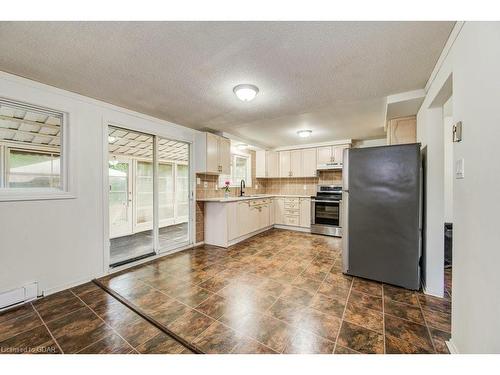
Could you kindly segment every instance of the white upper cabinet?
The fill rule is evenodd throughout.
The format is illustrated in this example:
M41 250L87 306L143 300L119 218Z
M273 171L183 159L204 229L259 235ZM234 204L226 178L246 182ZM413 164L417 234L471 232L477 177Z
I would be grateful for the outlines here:
M350 147L350 144L345 144L347 145L329 146L317 147L317 165L320 166L329 165L333 167L341 167L343 164L343 152L345 149Z
M230 174L230 163L231 157L230 144L230 140L208 132L197 134L195 152L196 170L197 173L217 174Z
M291 177L291 151L280 151L279 154L279 173L280 177Z
M330 168L341 168L343 163L343 153L344 149L349 148L350 144L343 144L341 145L315 147L291 150L276 151L258 151L256 159L257 163L256 178L272 178L279 177L283 178L306 177L317 177L317 169L325 169L325 164Z
M256 178L275 178L280 177L279 172L279 156L277 152L271 151L256 151Z
M317 164L325 164L333 162L332 157L333 159L333 150L332 146L327 146L323 147L318 147L317 150Z
M293 150L291 151L290 152L290 177L302 177L302 150Z
M279 177L279 156L277 152L271 151L267 151L267 160L266 158L267 166L267 177L271 178L275 178Z
M256 152L256 178L266 178L267 176L267 159L266 161L267 155L267 151L261 150L257 151Z
M219 137L218 142L218 157L220 169L220 173L226 175L230 175L231 155L231 143L229 139L223 137Z
M317 175L317 155L316 150L315 148L312 148L308 149L303 149L302 152L302 176L305 177L316 177Z

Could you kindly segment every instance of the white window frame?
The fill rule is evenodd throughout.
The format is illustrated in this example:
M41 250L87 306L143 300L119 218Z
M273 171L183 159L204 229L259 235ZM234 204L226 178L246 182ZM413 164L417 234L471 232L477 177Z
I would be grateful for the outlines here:
M22 149L26 149L42 152L51 148L38 145L24 145L16 142L8 141L0 141L1 146L0 149L0 175L0 202L5 201L23 201L40 200L63 199L71 199L76 198L75 189L76 183L70 178L77 174L73 165L70 172L70 166L72 161L70 157L70 149L69 116L67 112L60 110L47 108L14 100L4 98L0 98L3 102L34 111L39 111L45 113L53 113L62 116L61 131L60 153L61 161L61 188L9 188L5 186L6 182L7 154L9 148Z
M252 158L250 154L236 153L232 153L231 156L230 175L219 175L218 182L220 188L223 188L226 179L229 178L231 181L230 187L240 187L240 181L235 181L233 173L233 167L235 163L235 157L245 158L247 161L247 179L245 182L245 187L252 187L252 181L253 177L251 171L252 173Z

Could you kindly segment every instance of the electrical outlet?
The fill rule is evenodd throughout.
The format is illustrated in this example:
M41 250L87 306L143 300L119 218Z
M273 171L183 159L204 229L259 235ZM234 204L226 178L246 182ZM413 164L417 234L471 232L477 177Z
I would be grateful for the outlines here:
M205 180L203 185L205 189L208 188L208 182L206 181Z

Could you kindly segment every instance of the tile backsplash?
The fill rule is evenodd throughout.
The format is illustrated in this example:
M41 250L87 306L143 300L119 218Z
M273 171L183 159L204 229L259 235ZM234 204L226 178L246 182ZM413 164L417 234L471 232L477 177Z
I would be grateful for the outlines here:
M246 187L244 192L248 195L257 194L296 195L306 195L311 196L316 194L317 185L329 185L342 183L342 170L331 170L329 171L318 171L318 177L296 178L253 178L251 187ZM218 175L196 174L196 199L216 198L224 196L224 190L219 186ZM204 238L203 226L204 220L204 206L203 202L196 202L196 242L201 242ZM251 175L255 177L256 173L255 151L250 151L252 163L251 170ZM238 196L240 191L239 187L231 187L229 196Z
M315 195L316 191L317 185L322 184L342 184L342 171L320 171L318 177L296 178L276 178L254 179L251 187L246 187L244 192L248 195L253 194L280 194ZM196 185L196 195L197 199L224 197L224 190L218 184L218 176L214 175L198 174L196 176L200 183ZM231 186L229 196L239 196L240 188Z

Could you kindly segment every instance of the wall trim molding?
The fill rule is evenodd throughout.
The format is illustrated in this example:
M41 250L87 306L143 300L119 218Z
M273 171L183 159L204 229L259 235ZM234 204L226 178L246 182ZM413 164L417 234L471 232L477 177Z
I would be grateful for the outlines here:
M447 345L449 352L450 350L450 354L460 354L460 353L457 348L452 338L449 339L451 340L445 341L446 347Z
M457 21L454 26L442 51L427 82L426 83L424 88L426 93L428 92L430 87L434 81L444 61L448 55L455 41L459 35L466 21Z

